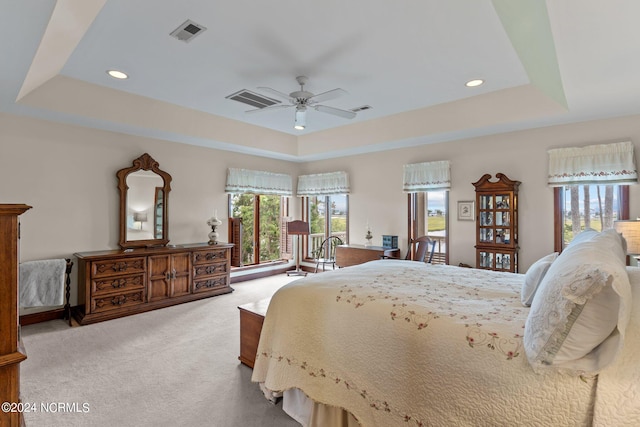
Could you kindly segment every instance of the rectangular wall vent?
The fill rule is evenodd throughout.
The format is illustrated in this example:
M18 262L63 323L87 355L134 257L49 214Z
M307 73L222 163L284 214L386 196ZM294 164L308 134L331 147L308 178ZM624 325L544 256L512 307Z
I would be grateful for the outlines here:
M244 89L225 97L228 99L234 100L257 108L262 108L281 103L281 101L275 100L245 89Z
M186 21L173 31L169 34L177 39L185 42L189 42L198 35L206 30L207 28L194 22L190 20L186 20Z
M351 111L356 112L358 112L370 109L373 108L369 105L365 105L351 109Z

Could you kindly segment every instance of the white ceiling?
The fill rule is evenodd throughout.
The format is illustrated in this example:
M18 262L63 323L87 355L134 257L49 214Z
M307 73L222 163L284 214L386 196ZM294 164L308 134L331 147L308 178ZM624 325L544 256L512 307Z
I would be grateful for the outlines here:
M352 153L428 143L534 127L640 113L640 3L636 0L568 0L543 2L539 0L395 0L272 0L268 1L176 0L0 0L0 111L157 138L298 161L328 158ZM246 115L251 107L224 97L244 88L258 93L261 85L287 93L299 88L294 78L300 74L310 77L305 89L316 94L340 87L349 94L322 104L346 110L365 105L373 107L350 120L310 110L305 131L293 130L294 108ZM189 18L208 29L186 44L168 34ZM131 78L119 82L106 75L108 69L124 70ZM465 81L476 78L485 79L485 85L467 89Z

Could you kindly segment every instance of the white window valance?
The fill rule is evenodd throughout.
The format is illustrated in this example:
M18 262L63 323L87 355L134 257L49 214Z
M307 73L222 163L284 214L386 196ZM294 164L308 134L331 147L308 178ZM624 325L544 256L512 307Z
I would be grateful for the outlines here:
M339 171L341 172L335 172L306 175L302 175L298 177L297 196L323 196L341 194L348 194L350 191L348 174L345 172Z
M548 182L549 186L559 186L577 184L634 184L638 182L638 178L633 143L629 141L616 143L594 145L583 147L574 147L553 149L548 151L549 159Z
M447 159L443 161L437 161L404 165L404 176L403 191L409 193L415 192L449 190L451 186L450 173L450 163Z
M227 179L225 190L228 193L247 193L263 195L271 195L292 196L292 177L287 174L274 173L262 171L228 168Z

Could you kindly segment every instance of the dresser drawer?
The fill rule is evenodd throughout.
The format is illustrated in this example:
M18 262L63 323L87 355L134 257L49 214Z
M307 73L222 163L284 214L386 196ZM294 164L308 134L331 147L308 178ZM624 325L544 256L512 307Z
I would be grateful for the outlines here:
M227 265L226 261L221 263L213 263L205 265L198 265L193 267L194 279L198 280L200 278L207 276L219 274L226 274L228 270L227 269Z
M95 280L91 280L91 289L92 295L99 295L108 293L119 292L141 289L145 288L146 281L144 272L139 274L126 276L113 277Z
M228 275L221 275L212 277L199 279L195 279L193 283L193 293L207 292L210 291L229 287L228 282L229 278Z
M140 290L116 294L101 297L91 298L91 313L98 313L113 310L120 309L124 307L140 305L144 303L144 289Z
M228 250L223 248L219 249L215 249L211 248L213 249L193 252L193 259L192 261L194 266L197 265L210 263L212 262L227 261L227 256Z
M94 261L91 265L91 276L93 279L117 275L140 273L144 273L146 269L146 258L142 257L138 258L124 258L109 260Z

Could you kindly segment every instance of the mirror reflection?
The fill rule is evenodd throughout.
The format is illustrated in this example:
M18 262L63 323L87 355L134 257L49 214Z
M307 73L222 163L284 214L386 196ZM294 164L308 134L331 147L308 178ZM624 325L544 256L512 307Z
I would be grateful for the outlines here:
M124 249L163 246L169 242L168 223L168 198L170 189L171 175L159 168L159 163L146 153L133 161L133 166L118 170L116 175L118 179L118 188L120 192L120 246Z
M157 173L150 171L140 170L129 174L126 180L128 188L127 201L127 240L138 240L163 239L162 219L163 199L162 195L163 179Z

